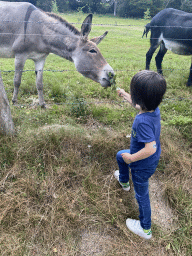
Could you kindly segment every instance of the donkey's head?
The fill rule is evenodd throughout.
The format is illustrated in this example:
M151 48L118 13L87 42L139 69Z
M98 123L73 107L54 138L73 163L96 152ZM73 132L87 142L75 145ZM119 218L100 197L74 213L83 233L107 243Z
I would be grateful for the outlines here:
M76 68L78 72L79 72L86 77L87 77L101 84L102 87L106 87L111 86L111 79L114 75L114 72L110 65L108 64L100 52L97 46L107 34L109 32L105 32L102 36L94 38L90 40L88 40L88 36L91 30L92 20L92 14L89 14L84 21L81 28L81 35L76 49L73 54L73 60Z

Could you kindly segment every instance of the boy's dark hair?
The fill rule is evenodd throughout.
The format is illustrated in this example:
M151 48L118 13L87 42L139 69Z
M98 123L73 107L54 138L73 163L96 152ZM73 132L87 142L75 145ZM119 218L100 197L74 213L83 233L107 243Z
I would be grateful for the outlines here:
M131 96L133 104L134 105L139 104L142 109L143 110L148 111L155 110L161 102L165 93L166 89L166 82L162 75L161 75L156 72L148 70L143 70L134 75L131 81L130 88Z

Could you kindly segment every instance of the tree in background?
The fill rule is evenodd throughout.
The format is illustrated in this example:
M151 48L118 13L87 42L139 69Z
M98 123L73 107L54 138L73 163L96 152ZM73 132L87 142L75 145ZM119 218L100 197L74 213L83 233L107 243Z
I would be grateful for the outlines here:
M37 0L36 3L36 7L38 7L43 10L49 12L51 11L52 5L52 0L45 0L47 1L41 0Z
M119 0L118 3L117 10L117 14L122 17L133 17L142 18L144 17L144 13L148 8L150 11L150 7L152 6L152 0Z
M165 7L167 8L171 8L180 9L181 5L181 0L166 0L165 3Z
M192 12L192 0L55 0L40 0L8 0L12 2L20 2L25 1L31 3L45 11L52 11L53 6L52 2L56 3L55 8L56 6L59 12L67 12L74 11L76 12L80 10L86 13L98 13L103 14L110 13L115 16L117 15L121 17L128 17L143 18L147 10L149 10L151 18L161 10L165 8L173 8L182 10L188 12Z
M57 3L58 11L62 13L62 12L66 12L71 11L71 8L70 3L74 1L68 0L57 0Z
M181 10L188 12L192 12L192 1L186 0L182 0L181 3Z
M144 14L148 9L152 16L162 9L163 4L164 0L104 0L102 1L107 2L114 6L114 15L115 17L117 13L118 16L125 17L132 17L143 18L145 14Z
M87 12L98 13L102 13L103 6L102 5L102 0L81 0L82 5L85 6L85 9L82 11Z
M128 16L131 17L143 18L144 17L144 13L148 8L150 11L151 5L152 7L153 1L151 0L130 0L129 3L129 9Z
M102 3L108 4L108 6L113 6L113 13L115 17L117 13L117 9L118 3L121 1L117 0L102 0Z
M165 1L164 2L164 8L173 8L182 10L188 12L192 12L192 1L190 0L167 0Z
M151 5L150 8L150 13L151 17L155 16L158 12L165 8L164 4L164 0L153 0Z

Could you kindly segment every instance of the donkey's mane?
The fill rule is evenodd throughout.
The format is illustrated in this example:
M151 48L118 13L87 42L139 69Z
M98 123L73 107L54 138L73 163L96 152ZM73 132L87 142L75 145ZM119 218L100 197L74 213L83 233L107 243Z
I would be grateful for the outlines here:
M80 35L80 31L71 24L61 17L53 13L47 12L46 11L47 16L48 14L49 16L54 18L63 24L68 28L76 35Z

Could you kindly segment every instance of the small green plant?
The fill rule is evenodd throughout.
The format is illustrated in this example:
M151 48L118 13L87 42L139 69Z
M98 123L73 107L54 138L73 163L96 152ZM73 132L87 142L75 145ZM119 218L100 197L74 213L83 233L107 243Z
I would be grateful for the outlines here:
M82 98L78 98L80 99L75 99L71 106L71 107L70 111L72 116L74 116L78 118L79 117L85 116L87 115L89 111L88 112L88 107L86 101Z
M53 1L52 2L52 12L54 13L58 13L58 8L56 0L55 0Z
M151 18L150 13L150 9L148 7L147 9L144 13L144 19L146 20Z
M78 10L78 23L80 23L82 18L83 13L83 9L87 6L82 6L84 7L78 7L77 12Z
M113 75L110 71L109 76L110 80L111 88L112 91L117 89L116 86L116 74L114 77Z
M174 125L186 126L187 125L192 124L192 118L190 117L184 116L178 115L180 116L176 116L172 118L169 122L169 124Z
M77 11L78 11L79 14L83 14L83 12L84 6L82 7L78 7Z

